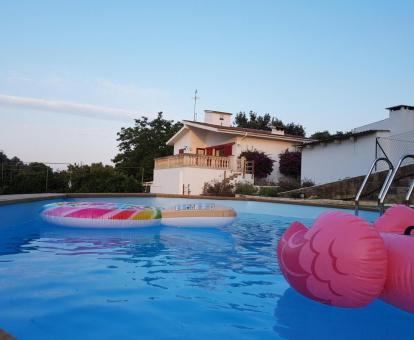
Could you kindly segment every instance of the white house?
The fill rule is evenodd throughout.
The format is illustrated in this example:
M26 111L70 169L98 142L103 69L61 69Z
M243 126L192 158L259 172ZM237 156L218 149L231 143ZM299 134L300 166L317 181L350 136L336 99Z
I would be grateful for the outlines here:
M309 139L286 134L280 130L267 131L234 127L231 125L232 113L204 110L204 122L183 120L183 127L166 143L174 147L174 155L155 159L153 182L151 186L151 193L182 194L190 193L194 195L201 194L205 183L213 181L227 179L233 182L242 181L253 182L252 165L239 157L242 152L255 149L264 152L275 161L274 169L268 180L277 181L280 176L278 162L278 155L288 149L292 150Z
M352 133L348 135L332 137L321 141L314 141L304 144L302 150L302 163L301 176L302 180L308 179L312 180L315 184L323 184L347 178L354 177L366 174L374 160L378 157L386 157L395 165L403 154L414 153L414 107L406 105L397 105L399 106L389 107L389 116L382 120L353 129ZM376 171L385 169L384 164L379 163Z

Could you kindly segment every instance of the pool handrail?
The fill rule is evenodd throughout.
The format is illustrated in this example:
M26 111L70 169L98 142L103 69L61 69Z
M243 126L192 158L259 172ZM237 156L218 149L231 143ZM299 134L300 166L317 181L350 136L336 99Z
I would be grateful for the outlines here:
M358 216L359 212L359 204L360 198L365 187L368 181L369 177L372 173L378 162L383 161L388 165L388 172L380 191L378 195L378 205L385 189L393 173L394 169L393 165L390 160L386 157L377 157L373 162L358 191L355 198L355 215Z
M396 174L404 161L409 158L414 159L414 155L412 154L407 154L403 156L402 156L399 161L392 174L384 190L380 193L379 197L379 201L380 213L382 213L384 209L384 202L392 183L395 178ZM405 197L405 204L409 204L409 202L412 192L414 188L414 181L412 181Z

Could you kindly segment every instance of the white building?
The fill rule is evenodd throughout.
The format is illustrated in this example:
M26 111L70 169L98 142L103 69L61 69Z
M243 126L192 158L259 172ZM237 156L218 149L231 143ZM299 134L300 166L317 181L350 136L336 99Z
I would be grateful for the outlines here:
M151 186L151 193L182 194L190 193L194 195L201 194L205 183L215 180L219 181L226 178L233 182L242 181L253 182L250 165L238 156L244 151L251 150L263 151L275 161L273 173L269 176L269 180L277 181L280 176L278 163L279 155L287 149L291 150L308 139L286 134L280 130L267 131L241 128L231 126L231 114L224 112L205 110L204 122L191 121L183 120L183 127L166 143L174 147L174 155L155 159L153 182Z
M414 106L399 105L392 107L386 109L389 110L389 117L376 122L355 128L350 135L339 136L326 139L322 141L314 141L304 144L302 151L302 165L301 176L302 180L308 179L313 181L316 184L322 184L356 176L365 175L376 158L385 156L395 165L403 154L414 153ZM379 163L377 170L381 170L385 169L384 165Z

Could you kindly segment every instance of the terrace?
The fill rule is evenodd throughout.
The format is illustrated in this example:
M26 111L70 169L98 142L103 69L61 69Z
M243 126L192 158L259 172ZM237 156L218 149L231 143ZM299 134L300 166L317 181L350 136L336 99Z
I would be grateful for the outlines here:
M234 156L218 156L195 154L183 153L175 155L158 158L155 159L155 169L164 169L186 167L188 167L221 170L230 170L242 173L252 173L252 162L248 162L243 158L239 159Z

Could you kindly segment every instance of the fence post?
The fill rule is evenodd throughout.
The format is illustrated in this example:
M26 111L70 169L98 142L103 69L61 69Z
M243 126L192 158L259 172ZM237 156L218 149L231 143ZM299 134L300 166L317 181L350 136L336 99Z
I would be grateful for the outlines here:
M45 187L45 191L47 194L48 190L48 167L46 167L46 174Z

